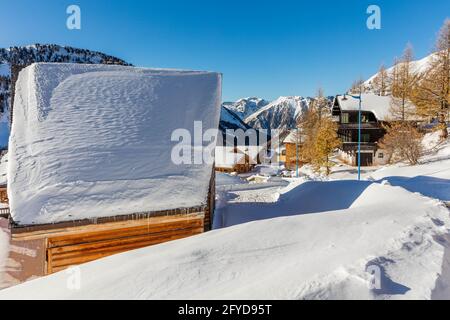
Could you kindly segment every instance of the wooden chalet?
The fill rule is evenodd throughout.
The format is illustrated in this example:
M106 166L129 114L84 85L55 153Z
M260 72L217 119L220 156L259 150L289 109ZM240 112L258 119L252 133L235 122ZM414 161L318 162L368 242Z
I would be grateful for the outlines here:
M221 75L217 73L143 69L119 66L59 64L34 64L21 71L17 84L11 134L13 143L8 154L12 170L8 181L11 245L23 249L11 251L11 258L21 264L20 271L10 275L20 281L56 272L72 266L122 252L191 236L210 230L214 213L215 183L214 167L210 164L174 164L171 158L171 132L202 119L204 128L218 128L221 97ZM24 86L30 81L35 81L32 87L58 99L58 105L53 105L51 100L37 100L23 98L43 93L30 92L30 86ZM30 152L30 144L37 144L47 152ZM53 81L38 82L51 76Z
M289 133L283 141L284 150L284 154L282 153L283 159L284 157L285 168L291 170L296 170L297 166L300 167L304 164L301 159L301 148L303 141L304 143L304 138L299 130L294 129L289 132Z
M246 131L242 131L240 136L236 136L228 134L222 130L222 141L218 143L215 149L215 167L217 172L236 173L246 173L251 171L256 165L261 163L261 156L271 144L271 137L266 132L250 129Z
M361 166L365 166L382 165L387 163L389 156L386 152L380 148L378 142L386 134L382 124L388 119L391 100L389 96L380 96L373 94L362 94L361 115ZM338 123L338 134L343 143L340 152L340 159L353 166L358 166L358 136L359 100L349 95L339 95L335 98L332 110L333 119Z
M215 158L215 170L219 172L230 173L246 173L252 170L255 165L251 160L250 156L240 149L236 147L225 147L216 147Z

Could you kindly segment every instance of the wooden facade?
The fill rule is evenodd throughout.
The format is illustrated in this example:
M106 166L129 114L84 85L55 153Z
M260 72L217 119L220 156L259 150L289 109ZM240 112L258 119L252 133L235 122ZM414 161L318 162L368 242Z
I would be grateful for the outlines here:
M54 225L54 229L36 228L11 228L12 243L17 246L43 251L44 254L35 254L46 258L43 260L34 262L41 274L34 274L40 276L60 271L68 267L88 262L114 254L187 237L201 233L205 230L204 220L205 216L204 212L196 212L198 213L179 214L155 217L148 216L147 218L70 227Z
M290 170L296 170L297 166L299 167L303 166L303 162L301 161L300 154L301 145L299 144L287 142L285 144L285 167Z
M184 238L202 233L211 230L215 203L215 175L213 174L210 183L207 202L204 206L189 208L183 208L154 212L93 219L88 219L44 225L19 225L10 220L11 245L21 249L9 254L15 255L14 260L22 264L20 274L12 275L21 281L37 276L42 276L63 270L69 267L123 252Z
M253 169L254 165L250 164L250 161L248 156L246 154L245 159L245 163L236 163L231 166L224 167L216 166L216 171L220 172L229 173L245 173L249 172Z
M223 164L216 162L215 166L215 170L219 172L230 173L245 173L249 172L254 168L255 164L251 160L249 155L235 147L233 151L229 153L236 155L236 157L233 157L233 161L229 163L225 163Z
M355 110L341 110L337 98L335 101L332 111L333 118L338 124L338 135L342 142L341 151L341 159L348 164L354 166L358 166L358 134L359 126L358 122L359 118L359 111ZM382 139L386 132L383 127L382 122L377 119L373 112L367 111L361 111L361 166L371 166L383 161L378 157L381 155L385 157L384 153L379 151L378 143L380 139Z

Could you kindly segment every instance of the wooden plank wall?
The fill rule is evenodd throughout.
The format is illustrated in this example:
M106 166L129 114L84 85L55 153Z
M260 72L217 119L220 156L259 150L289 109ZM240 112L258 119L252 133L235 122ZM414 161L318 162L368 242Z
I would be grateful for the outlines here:
M204 214L159 218L149 218L133 224L120 223L120 226L98 230L81 231L73 234L63 234L56 236L49 237L47 241L47 274L57 272L71 266L81 264L111 255L152 245L183 238L202 233L204 230Z

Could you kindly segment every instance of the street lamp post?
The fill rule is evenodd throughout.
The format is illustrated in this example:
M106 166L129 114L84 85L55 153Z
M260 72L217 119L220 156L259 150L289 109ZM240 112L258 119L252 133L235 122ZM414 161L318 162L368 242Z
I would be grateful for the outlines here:
M358 181L362 180L361 179L361 128L362 108L362 94L360 90L360 95L358 96L353 96L352 94L352 97L359 100L358 117L358 153L357 157L358 167Z

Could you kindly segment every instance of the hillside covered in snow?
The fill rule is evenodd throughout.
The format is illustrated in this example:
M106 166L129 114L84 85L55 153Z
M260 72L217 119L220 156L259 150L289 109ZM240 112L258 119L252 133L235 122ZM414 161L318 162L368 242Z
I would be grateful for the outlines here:
M421 74L427 71L427 70L432 64L435 54L431 54L421 59L410 62L410 69L413 74ZM379 74L378 72L377 72L363 83L363 88L364 92L369 93L376 93L376 89L374 87L374 81ZM388 77L392 77L394 70L394 65L386 70L386 74Z

